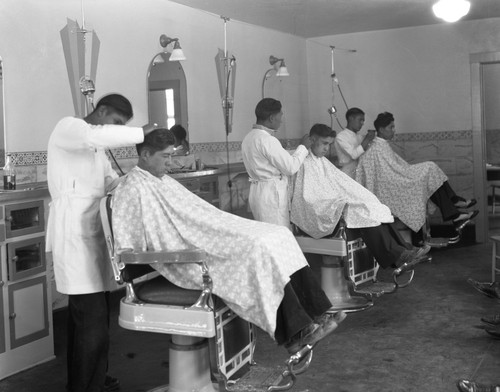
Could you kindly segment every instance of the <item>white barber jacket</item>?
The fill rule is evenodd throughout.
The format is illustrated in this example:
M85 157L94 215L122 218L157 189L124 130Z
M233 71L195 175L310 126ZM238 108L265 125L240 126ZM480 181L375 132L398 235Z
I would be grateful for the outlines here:
M308 153L307 147L300 145L292 155L283 148L279 140L273 135L275 131L259 125L254 125L253 129L246 135L242 143L242 156L245 167L250 177L251 183L249 197L250 208L255 219L259 221L276 224L290 228L288 184L288 177L296 173L299 169Z
M49 191L52 199L50 207L47 229L47 251L52 251L57 291L64 294L86 294L110 290L114 285L99 214L99 202L118 177L112 168L105 154L105 149L134 144L142 142L144 137L142 128L111 125L93 126L81 119L66 116L57 124L49 139L47 175Z
M365 152L361 144L362 139L360 135L346 128L337 134L335 140L334 144L342 171L347 174L354 179L359 156L360 157Z

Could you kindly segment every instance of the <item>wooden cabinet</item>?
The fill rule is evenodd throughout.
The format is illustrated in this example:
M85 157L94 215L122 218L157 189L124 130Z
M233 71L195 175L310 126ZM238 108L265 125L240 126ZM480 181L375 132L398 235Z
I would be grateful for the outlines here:
M0 254L1 260L0 273L0 379L1 379L54 357L52 317L50 285L48 278L45 250L45 224L46 206L43 199L30 200L28 191L22 193L23 199L19 201L2 201L0 196Z

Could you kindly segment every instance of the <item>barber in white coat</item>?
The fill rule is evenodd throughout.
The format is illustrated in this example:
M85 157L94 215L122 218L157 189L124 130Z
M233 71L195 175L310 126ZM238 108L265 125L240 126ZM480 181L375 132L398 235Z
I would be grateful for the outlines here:
M279 140L274 136L281 124L283 113L280 101L270 98L264 98L257 105L255 110L256 118L256 123L253 128L245 137L242 143L242 153L243 161L251 182L249 198L249 205L255 220L281 225L290 228L288 189L288 177L296 173L299 169L308 153L311 143L308 137L304 138L292 156L282 146Z
M52 251L57 291L68 295L68 378L67 391L72 392L88 392L109 391L119 388L118 381L106 375L109 343L108 328L109 320L108 295L113 283L113 279L99 215L99 201L118 179L105 154L105 148L110 148L141 143L145 136L152 128L128 127L124 126L133 115L132 106L126 98L116 93L101 98L93 112L83 119L66 117L59 121L49 138L47 178L51 200L47 231L47 250Z

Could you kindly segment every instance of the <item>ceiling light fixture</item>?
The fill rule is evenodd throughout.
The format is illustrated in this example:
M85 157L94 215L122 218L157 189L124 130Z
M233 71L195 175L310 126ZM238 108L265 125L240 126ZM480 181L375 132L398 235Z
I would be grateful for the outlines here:
M464 0L440 0L434 4L432 8L435 15L439 18L443 19L444 21L452 23L457 21L463 17L468 14L471 5L470 1Z
M170 44L174 42L174 46L169 58L169 61L181 61L186 60L186 58L183 52L179 42L178 38L170 38L163 34L163 35L160 36L160 45L165 48Z

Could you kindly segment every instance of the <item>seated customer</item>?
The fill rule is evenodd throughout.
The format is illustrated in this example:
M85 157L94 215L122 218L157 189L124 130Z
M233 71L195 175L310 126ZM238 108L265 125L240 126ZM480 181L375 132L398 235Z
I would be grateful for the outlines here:
M291 212L291 221L307 234L315 238L320 238L332 234L340 219L343 215L348 229L358 229L364 242L382 268L394 267L399 274L402 270L411 269L429 251L430 247L420 248L414 248L403 240L398 230L392 226L393 218L388 207L382 204L374 195L336 167L324 157L334 139L335 132L325 124L315 124L310 131L310 136L312 144L310 152L296 175L292 191Z
M166 165L174 143L172 132L165 129L157 129L146 136L143 143L136 145L139 157L138 165L129 172L116 190L113 199L112 225L117 249L130 248L141 251L150 250L172 250L199 248L209 254L206 261L213 284L213 293L222 299L239 316L268 332L280 344L284 344L290 353L295 352L306 344L313 344L332 332L344 317L343 313L327 314L331 304L317 282L292 234L287 228L245 219L218 209L192 193L178 182L166 175ZM157 270L170 281L181 287L189 289L201 289L202 283L198 265L153 265Z
M394 118L391 113L386 112L378 115L374 123L377 135L369 149L359 160L355 179L378 197L380 201L389 207L392 213L414 232L418 232L425 223L427 211L427 203L429 199L439 207L444 221L452 221L457 226L463 224L477 215L477 211L467 212L461 212L458 208L469 208L477 202L473 199L469 201L457 196L449 184L447 176L434 162L426 162L410 165L394 152L388 142L395 134Z

